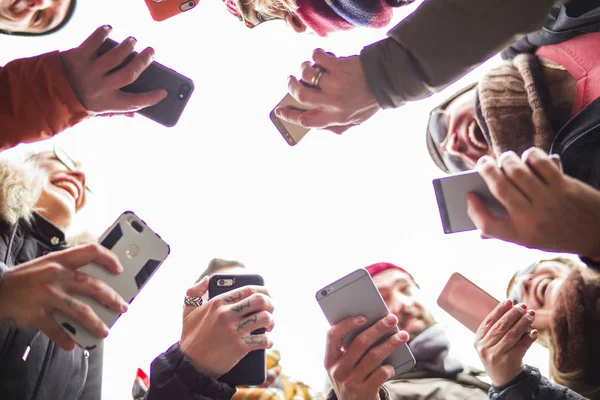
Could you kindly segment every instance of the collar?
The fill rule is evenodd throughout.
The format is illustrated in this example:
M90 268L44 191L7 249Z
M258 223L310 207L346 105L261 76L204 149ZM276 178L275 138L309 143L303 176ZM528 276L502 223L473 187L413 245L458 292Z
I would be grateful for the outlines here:
M31 230L36 237L43 242L51 246L66 246L66 239L63 231L51 222L36 212L35 211L29 224Z

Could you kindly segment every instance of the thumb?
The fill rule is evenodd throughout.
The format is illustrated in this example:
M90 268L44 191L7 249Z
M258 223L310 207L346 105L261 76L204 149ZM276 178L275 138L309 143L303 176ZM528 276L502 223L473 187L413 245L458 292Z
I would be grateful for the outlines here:
M205 276L202 280L186 291L186 296L198 297L202 297L208 292L209 282L210 276ZM199 307L189 306L185 305L183 311L183 316L184 320L192 311Z
M518 356L521 361L531 346L537 339L539 335L538 331L534 329L527 334L523 335L520 340L515 347L511 350L516 358Z
M496 216L489 210L481 199L475 193L469 193L466 198L467 202L467 213L474 224L481 232L481 237L485 239L490 238L499 238L509 240L515 236L511 220L507 217Z

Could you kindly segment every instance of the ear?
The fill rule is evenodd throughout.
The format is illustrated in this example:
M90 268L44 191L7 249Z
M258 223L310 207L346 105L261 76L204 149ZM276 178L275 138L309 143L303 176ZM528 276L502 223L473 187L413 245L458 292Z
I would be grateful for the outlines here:
M294 13L286 13L284 19L289 26L296 32L298 33L302 33L306 31L307 29L307 25Z

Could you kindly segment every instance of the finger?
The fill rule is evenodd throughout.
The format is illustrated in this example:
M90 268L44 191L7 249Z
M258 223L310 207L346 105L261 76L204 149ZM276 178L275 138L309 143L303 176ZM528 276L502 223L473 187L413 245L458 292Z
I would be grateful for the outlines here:
M534 329L535 328L542 329L545 327L551 326L550 325L552 321L552 314L553 310L551 308L550 310L546 309L539 309L541 310L537 310L535 315L535 319L532 325Z
M276 115L282 119L296 125L308 128L319 128L317 129L325 128L336 123L336 116L332 113L323 111L318 109L304 110L300 110L288 107L278 107L275 111Z
M340 358L343 353L342 346L343 348L343 338L353 331L362 327L367 321L364 317L359 316L346 319L337 324L332 326L328 332L326 344L325 358L324 359L325 368L328 369Z
M382 343L375 347L370 349L360 361L354 369L350 376L350 380L360 382L364 380L376 370L382 364L384 360L408 341L408 334L403 331L394 334Z
M519 343L523 336L528 334L531 330L532 323L536 313L532 310L528 310L517 320L513 326L508 329L497 344L496 346L498 353L505 354L509 352Z
M229 307L232 317L237 320L243 317L263 311L267 311L271 313L274 311L274 306L270 297L262 293L255 293L245 298L241 299L240 301L233 303Z
M274 319L271 313L266 311L260 311L262 312L255 313L249 316L242 318L235 323L236 332L238 332L243 335L248 335L255 330L264 328L268 332L272 331L274 327Z
M519 304L513 307L498 320L490 329L487 334L483 339L487 347L491 347L497 345L498 343L521 317L526 313L526 306L523 304Z
M44 316L39 323L39 329L52 341L61 348L66 351L71 351L75 349L76 343L54 319L50 316Z
M383 365L375 370L368 378L365 382L365 386L375 388L381 388L381 386L395 375L395 371L392 365Z
M75 271L69 274L68 279L65 283L69 292L79 294L93 299L106 307L119 314L126 312L128 308L128 303L112 288L100 280L79 271ZM72 271L64 270L70 272Z
M522 156L522 160L546 183L549 185L555 185L560 183L563 177L561 169L562 165L560 159L557 155L548 156L544 151L536 147L532 147L524 152Z
M209 301L215 301L221 304L225 304L234 305L246 299L255 294L259 293L267 296L271 296L270 295L267 289L263 286L248 285L219 295Z
M127 65L120 69L111 73L107 77L105 86L111 89L120 89L136 81L139 77L148 67L153 62L155 51L151 48L146 48L132 59Z
M486 238L497 237L506 240L514 240L516 233L510 217L498 216L492 213L481 199L475 193L469 193L466 198L467 204L467 214L473 222L477 229L481 231L482 238Z
M479 327L476 333L476 342L484 338L495 323L513 307L513 303L509 298L496 306L492 311L483 321Z
M186 296L199 297L203 297L208 292L210 276L205 276L201 281L197 283L191 288L186 291ZM183 317L184 319L193 311L199 307L188 306L184 305L183 312Z
M109 73L111 71L122 64L133 52L137 41L134 37L130 37L125 40L109 51L98 58L95 63L95 67L103 74Z
M87 304L84 303L70 295L58 290L54 290L54 292L49 303L51 309L59 311L77 321L92 334L102 339L108 335L108 328L104 323Z
M352 371L357 364L373 345L375 343L383 337L390 333L398 330L397 326L398 320L396 316L392 314L390 314L374 324L356 337L342 356L338 367L340 375L348 375Z
M300 103L306 106L316 106L326 104L325 96L321 90L319 89L308 86L299 81L294 77L289 77L288 86L288 90L291 96L295 99Z
M117 93L115 98L112 102L112 107L121 111L129 112L136 111L158 104L168 96L168 92L163 89L156 89L151 91L142 93L127 93L121 91Z
M272 340L265 334L252 334L250 335L244 335L240 336L240 343L244 349L246 349L248 352L256 350L265 349L270 349L273 345Z
M331 53L326 52L321 49L315 49L313 52L313 59L315 64L323 68L327 71L331 73L337 69L338 61L337 57Z
M105 25L100 27L85 40L78 48L84 57L91 58L89 59L95 58L95 54L102 44L108 37L113 28L109 25Z
M522 193L523 197L527 199L528 203L533 204L535 198L539 198L536 195L543 192L545 188L544 182L542 182L520 158L513 151L509 151L502 154L499 158L499 163L505 174L517 189Z
M516 211L528 210L532 207L529 201L523 194L506 176L498 166L490 157L484 156L479 161L476 167L478 171L486 183L491 192L494 196L509 212Z
M358 126L355 124L348 124L350 125L340 126L328 126L326 129L338 135L340 135L347 131L349 129L355 126Z
M531 346L537 339L539 335L538 331L534 329L528 333L522 336L520 340L517 344L513 349L514 354L521 359L523 358Z
M114 253L97 243L89 244L78 246L62 251L52 253L43 257L46 261L55 262L68 269L74 270L90 263L95 263L104 267L109 271L115 274L119 274L123 272L123 268Z

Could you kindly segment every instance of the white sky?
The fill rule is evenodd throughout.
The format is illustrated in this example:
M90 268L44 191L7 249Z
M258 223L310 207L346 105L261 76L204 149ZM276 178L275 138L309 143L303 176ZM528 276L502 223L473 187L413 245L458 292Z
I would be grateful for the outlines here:
M237 259L264 277L276 304L274 342L282 352L285 373L320 389L326 376L322 366L325 335L328 326L313 296L317 289L351 271L378 261L391 261L411 270L432 306L451 272L459 271L500 299L514 270L534 260L540 253L497 241L482 241L475 232L444 236L430 180L441 175L430 160L425 147L424 129L429 109L451 93L451 89L422 102L378 114L367 123L340 136L324 131L312 131L297 147L288 147L270 121L267 115L286 92L287 75L298 73L301 62L309 59L314 48L321 47L338 55L356 55L363 46L385 37L385 30L360 30L323 37L295 34L281 22L273 22L249 31L226 11L220 0L202 0L197 8L161 23L152 20L143 0L81 0L72 23L62 32L43 39L1 37L0 66L13 59L76 46L97 27L107 23L115 27L111 37L119 41L133 34L138 40L138 50L149 44L156 49L156 60L192 78L197 88L176 128L165 128L143 117L94 118L53 139L34 146L20 146L16 151L49 148L54 141L85 163L95 196L80 222L99 234L124 210L133 210L171 245L172 254L113 329L105 344L104 399L129 399L136 367L143 367L148 373L151 360L180 337L183 294L213 257ZM475 336L435 307L434 314L451 332L455 354L476 366L480 364L472 343ZM539 347L528 353L528 361L546 372L547 354ZM453 88L461 87L481 74L480 69ZM396 13L398 21L413 7Z

